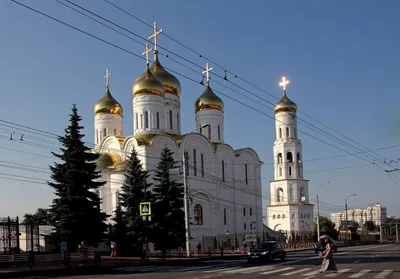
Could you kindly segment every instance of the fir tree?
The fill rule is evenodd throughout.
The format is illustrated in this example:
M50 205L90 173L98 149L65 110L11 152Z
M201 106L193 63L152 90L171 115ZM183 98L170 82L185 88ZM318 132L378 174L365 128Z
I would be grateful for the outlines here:
M138 159L136 151L133 148L129 161L128 171L125 174L125 178L120 195L120 199L121 205L125 211L124 215L124 219L126 226L128 235L131 243L130 247L134 249L133 251L140 251L142 246L140 244L145 243L146 237L146 225L141 216L139 208L141 202L152 200L151 193L148 189L152 185L145 183L148 177L148 173L142 170L142 166L140 160Z
M154 202L153 206L152 229L152 241L154 244L156 250L169 249L175 249L183 246L185 239L185 226L183 206L184 206L183 195L183 184L169 180L169 170L176 167L176 163L172 156L174 154L166 147L162 150L159 163L158 163L154 180L153 194Z
M52 181L47 184L54 188L56 197L53 202L50 208L51 222L55 229L57 235L67 238L70 248L75 249L80 242L84 241L91 246L95 246L102 241L107 227L105 223L107 215L100 212L99 206L101 201L97 193L98 189L106 183L97 180L101 177L100 172L96 170L96 161L100 155L91 152L82 139L85 136L80 132L83 128L80 124L81 118L78 114L78 109L74 103L70 117L70 124L65 130L65 135L58 138L61 144L61 154L51 153L61 161L50 166Z

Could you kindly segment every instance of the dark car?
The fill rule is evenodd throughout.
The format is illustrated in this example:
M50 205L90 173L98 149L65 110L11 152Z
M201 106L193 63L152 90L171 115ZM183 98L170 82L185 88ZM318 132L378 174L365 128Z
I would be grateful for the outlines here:
M315 253L320 253L326 250L326 244L324 239L320 239L320 241L316 242L314 246ZM332 248L334 252L337 252L337 245L335 241L331 238L330 239L332 246Z
M251 248L247 254L247 258L248 262L257 261L266 261L268 262L274 260L275 258L279 258L283 261L286 257L286 253L283 244L279 242L275 241L269 241L267 242L258 243L252 248Z

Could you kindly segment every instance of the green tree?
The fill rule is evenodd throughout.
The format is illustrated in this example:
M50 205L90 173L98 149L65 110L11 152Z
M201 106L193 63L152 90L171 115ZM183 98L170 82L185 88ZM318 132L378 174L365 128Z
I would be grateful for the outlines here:
M118 255L123 256L128 256L131 252L131 248L132 244L128 235L128 231L127 226L125 222L125 213L122 209L120 204L118 204L115 213L114 217L112 218L113 222L113 223L110 229L109 240L111 241L109 242L114 241L117 243L118 251Z
M120 202L125 211L124 216L124 222L125 222L130 245L128 246L135 251L141 251L142 246L140 245L146 242L146 224L140 215L139 204L145 200L150 201L152 200L151 192L147 190L152 185L145 183L148 177L148 173L142 170L142 165L135 150L133 148L129 161L128 169L125 174L125 178L120 195Z
M50 208L51 222L58 236L67 238L71 249L75 249L80 242L84 241L90 246L97 246L103 239L107 227L105 223L107 215L100 212L99 207L101 201L98 195L98 189L106 182L98 181L101 177L100 172L96 170L96 161L100 156L92 152L85 144L82 139L85 136L80 132L83 128L80 124L81 118L78 114L78 109L74 103L70 117L70 124L65 130L65 135L58 138L61 144L61 154L51 153L61 161L54 163L50 168L52 173L51 176L52 181L48 182L48 185L54 188L56 197L53 202Z
M30 224L32 223L40 225L50 225L51 221L50 217L51 217L49 213L49 209L45 208L38 208L34 214L25 214L24 216L23 223L26 224Z
M335 224L330 220L326 217L320 216L319 220L320 226L320 235L326 235L334 239L337 239L338 235L338 231L335 228ZM316 241L317 237L317 226L315 223L314 230L314 238Z
M372 221L366 221L364 224L364 229L369 232L375 231L376 229L375 223Z
M162 150L159 163L158 163L154 180L155 181L153 189L154 201L153 207L152 230L152 241L154 244L156 250L181 248L185 241L185 226L183 206L184 205L183 196L183 184L169 180L169 170L176 167L176 163L172 156L174 154L166 147Z

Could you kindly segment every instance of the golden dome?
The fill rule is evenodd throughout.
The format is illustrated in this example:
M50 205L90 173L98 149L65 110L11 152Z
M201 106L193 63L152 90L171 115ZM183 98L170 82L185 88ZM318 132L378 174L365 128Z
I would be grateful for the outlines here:
M101 113L116 114L121 116L122 118L123 114L123 110L121 104L117 101L114 98L111 94L109 90L109 87L107 87L104 97L97 102L94 107L94 113L95 115Z
M105 152L107 153L102 153L96 162L97 167L101 169L114 168L115 168L120 161L121 161L121 157L119 154L110 152Z
M136 79L133 86L132 91L134 96L144 94L150 94L163 96L164 94L164 87L162 83L154 77L150 70L148 65L147 64L145 72Z
M163 68L159 61L157 50L155 53L155 59L153 64L150 68L151 71L155 78L157 78L163 85L166 93L174 94L175 95L180 96L181 90L181 85L178 79Z
M208 84L206 88L206 89L200 97L198 97L195 103L195 112L198 112L202 110L208 109L212 109L219 110L223 111L224 107L224 105L222 99L217 96L212 90Z
M115 168L115 171L127 171L129 167L130 162L129 160L125 160L123 161L118 163Z
M297 108L297 105L287 97L286 93L286 89L283 96L280 100L275 106L275 113L277 113L283 111L289 111L296 112Z

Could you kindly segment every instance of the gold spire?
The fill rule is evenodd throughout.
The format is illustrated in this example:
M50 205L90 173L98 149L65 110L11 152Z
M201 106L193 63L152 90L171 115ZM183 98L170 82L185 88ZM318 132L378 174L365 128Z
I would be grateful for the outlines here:
M224 107L223 100L214 93L209 85L210 78L210 72L214 69L209 67L208 63L206 63L206 68L202 73L202 74L206 74L207 84L206 88L202 95L198 97L195 103L195 111L196 113L203 110L207 109L211 109L223 111Z
M148 53L152 50L148 48L148 44L146 42L146 51L142 53L142 55L146 55L146 68L145 72L136 79L132 88L133 96L144 94L158 95L163 96L164 94L164 88L162 83L157 79L154 76L151 72L149 66L148 57Z
M114 98L111 94L109 88L109 78L111 75L111 71L110 73L107 67L106 72L106 76L105 74L104 79L106 79L106 92L102 99L101 99L95 104L94 109L94 114L96 115L101 113L110 114L114 114L118 115L123 116L123 110L121 104L117 101Z
M297 105L287 97L286 91L286 87L289 83L289 80L285 80L287 79L284 77L282 77L282 81L278 84L283 88L283 95L279 102L275 105L275 110L274 108L275 113L277 113L283 111L289 111L296 112L297 109Z

